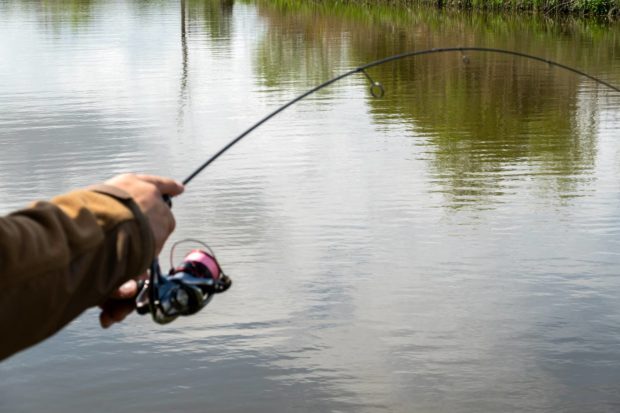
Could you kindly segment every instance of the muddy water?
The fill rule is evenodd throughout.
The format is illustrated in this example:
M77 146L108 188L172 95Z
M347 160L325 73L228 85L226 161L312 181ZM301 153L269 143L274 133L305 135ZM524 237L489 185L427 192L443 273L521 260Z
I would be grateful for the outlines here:
M55 337L0 364L0 410L10 412L159 411L409 411L432 412L529 411L615 411L620 401L620 97L586 79L540 63L489 53L426 56L372 69L368 74L385 85L386 97L374 100L364 77L350 77L300 103L260 129L193 181L174 207L178 223L174 241L190 237L209 242L236 284L198 315L161 327L136 314L109 330L99 329L96 309L88 311ZM308 88L357 65L395 53L426 48L465 45L508 48L574 65L616 84L620 83L620 26L608 23L439 13L429 10L360 9L331 6L316 10L295 2L131 1L82 1L24 2L0 1L0 193L0 211L5 214L31 201L99 181L126 170L185 177L209 155L262 116Z

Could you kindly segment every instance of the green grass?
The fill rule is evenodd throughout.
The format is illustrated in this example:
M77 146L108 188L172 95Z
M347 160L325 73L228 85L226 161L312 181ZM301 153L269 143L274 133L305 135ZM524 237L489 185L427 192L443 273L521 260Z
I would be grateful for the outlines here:
M620 13L620 0L338 0L337 3L343 4L352 4L366 6L386 5L395 6L432 5L438 7L481 10L508 11L531 11L540 12L548 15L561 14L569 14L597 16L605 15L617 17ZM307 0L308 3L323 3L327 1L333 3L333 0Z

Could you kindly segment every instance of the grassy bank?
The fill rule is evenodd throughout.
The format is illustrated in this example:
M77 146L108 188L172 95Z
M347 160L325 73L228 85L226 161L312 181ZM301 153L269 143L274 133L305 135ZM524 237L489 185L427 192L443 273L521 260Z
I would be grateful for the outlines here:
M548 15L561 14L568 14L596 16L616 16L620 15L620 0L340 0L339 3L345 3L361 5L395 5L402 6L423 5L421 4L442 8L453 8L479 10L508 11L527 11L544 13ZM318 3L324 2L326 0L309 0L309 2Z

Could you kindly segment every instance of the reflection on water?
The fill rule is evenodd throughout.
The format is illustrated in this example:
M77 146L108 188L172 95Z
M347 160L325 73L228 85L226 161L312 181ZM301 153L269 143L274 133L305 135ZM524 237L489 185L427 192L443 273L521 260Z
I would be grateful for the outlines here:
M372 69L370 74L386 86L386 98L372 99L363 76L350 77L294 106L249 137L195 180L175 203L178 228L173 239L200 238L211 245L236 284L200 314L163 327L136 315L107 332L98 329L95 310L86 313L56 337L0 365L0 410L10 412L52 410L75 412L113 404L117 410L244 411L613 411L620 400L616 391L620 378L620 253L620 154L618 97L586 80L536 62L484 53L469 53L467 62L457 53L410 59ZM0 1L0 171L1 211L7 212L37 197L46 197L131 169L183 178L217 149L266 113L312 86L356 65L402 51L457 45L505 47L573 65L620 84L618 24L443 13L433 10L344 7L333 1L319 8L305 2L185 0L162 2L122 1Z
M466 55L449 54L418 57L372 68L373 76L381 80L389 92L384 99L371 100L371 112L378 123L390 124L396 119L410 123L417 139L424 135L440 191L450 195L450 204L454 206L488 201L489 195L503 195L521 175L540 180L541 185L550 185L554 194L571 197L579 194L574 185L586 180L593 167L596 155L596 98L587 99L578 94L585 80L570 73L520 58L474 53ZM355 62L364 63L405 51L438 46L484 45L495 39L494 46L526 51L550 58L557 56L565 62L580 64L606 59L600 66L610 66L615 61L601 55L601 51L620 46L613 35L581 27L572 21L566 22L566 30L579 42L591 41L595 38L610 39L606 47L582 48L568 59L565 50L556 51L558 24L535 20L474 16L447 16L444 22L437 22L437 11L427 10L410 15L406 12L390 12L395 20L387 36L385 25L360 24L359 19L333 21L333 7L309 8L300 3L297 12L270 6L263 4L262 15L278 23L268 25L268 35L262 44L256 63L269 85L291 83L291 75L300 80L308 79L308 86L330 77L330 70L339 63L330 56L342 56L345 49ZM471 30L480 25L489 25L488 30L464 32L464 27ZM506 29L520 36L504 41ZM597 97L608 90L591 90ZM548 180L551 175L557 178L554 183ZM352 15L355 7L347 9Z

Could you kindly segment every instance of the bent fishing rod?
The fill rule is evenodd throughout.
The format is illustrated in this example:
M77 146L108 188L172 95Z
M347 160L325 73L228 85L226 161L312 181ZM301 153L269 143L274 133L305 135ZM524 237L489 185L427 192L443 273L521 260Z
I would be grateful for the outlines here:
M223 271L211 249L203 242L196 240L184 240L174 244L170 255L172 260L174 250L179 243L192 242L204 246L206 250L198 249L190 252L179 266L172 268L167 275L162 275L157 257L151 265L149 279L140 285L140 291L136 299L136 308L140 314L151 314L154 321L160 324L169 323L178 317L195 314L209 303L214 294L226 291L231 285L232 281ZM520 52L497 48L475 47L450 47L448 48L435 48L398 54L374 61L357 67L330 79L312 88L284 104L258 121L228 143L208 159L182 181L183 185L187 185L206 168L240 141L259 127L286 109L318 91L354 74L362 73L370 84L369 91L374 98L381 98L386 93L383 85L372 78L367 69L403 59L418 56L454 52L461 52L464 63L469 63L469 58L464 52L485 52L508 55L536 61L560 68L587 78L620 94L620 88L576 68L544 58ZM172 207L170 197L164 196L165 201Z

